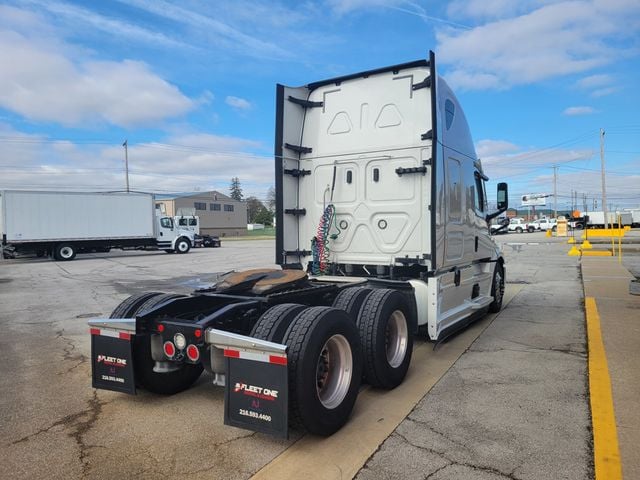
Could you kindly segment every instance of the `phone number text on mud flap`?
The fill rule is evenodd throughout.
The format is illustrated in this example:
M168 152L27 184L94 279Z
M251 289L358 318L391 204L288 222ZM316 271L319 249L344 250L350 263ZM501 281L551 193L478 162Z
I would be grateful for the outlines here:
M241 416L245 416L265 421L270 422L272 421L270 415L261 414L250 410L243 409L239 409L239 412L238 412Z

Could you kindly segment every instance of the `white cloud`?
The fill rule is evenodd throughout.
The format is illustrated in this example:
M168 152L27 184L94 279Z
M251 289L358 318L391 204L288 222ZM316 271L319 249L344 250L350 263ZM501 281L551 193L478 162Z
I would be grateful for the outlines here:
M241 98L233 96L227 96L225 100L226 104L236 109L241 110L249 110L252 108L252 104L248 100Z
M586 106L575 106L573 107L568 107L563 111L563 115L570 116L577 116L588 115L592 114L596 112L592 107Z
M514 152L520 150L520 147L508 141L500 140L483 139L475 143L476 151L479 158L490 157L497 155Z
M32 37L0 27L0 106L35 121L49 121L71 126L81 126L86 124L107 123L124 127L153 124L168 118L182 115L194 108L195 103L180 92L178 88L158 76L145 63L127 60L117 62L88 59L73 62L68 56L66 45L46 38Z
M607 88L598 89L591 92L590 96L596 98L597 98L609 95L614 93L618 91L620 87L605 87Z
M447 12L450 17L463 17L482 20L491 19L507 18L517 14L520 14L534 7L544 3L550 3L554 0L547 1L537 0L520 0L516 1L510 0L455 0L447 6Z
M169 192L218 189L223 192L227 190L230 179L236 176L240 178L246 193L261 196L273 182L273 156L252 153L266 150L260 143L246 139L200 133L185 133L167 137L161 142L149 142L137 143L130 138L128 144L129 172L130 185L133 190L157 192ZM41 136L28 135L14 130L10 127L0 124L0 139L3 145L3 151L10 155L11 160L0 160L0 167L3 173L0 179L0 188L78 190L82 191L123 189L125 184L124 165L124 150L119 140L112 145L94 144L77 144L66 141L53 141Z
M541 168L549 168L554 165L570 163L582 160L588 160L594 155L594 151L590 149L571 149L549 148L537 149L523 148L508 142L497 140L484 140L478 143L479 152L484 148L484 154L480 155L484 171L493 181L505 181L513 178L521 180L532 177L535 171Z
M34 5L41 9L45 9L59 17L63 17L72 23L75 28L85 28L98 29L112 36L119 38L125 38L135 41L141 41L156 46L167 47L187 47L188 45L178 40L169 37L160 32L152 31L131 23L106 17L86 9L74 6L68 3L51 1L31 0L25 0L25 3Z
M599 87L607 86L613 83L613 79L611 75L605 74L595 74L583 78L577 81L576 84L577 87L583 89L591 89Z
M378 7L395 6L400 4L407 3L405 0L327 0L327 3L334 12L338 14L345 14L357 10L367 8Z
M125 2L121 2L157 16L162 17L170 21L183 24L216 42L221 42L226 48L239 50L244 54L260 58L281 59L289 59L294 56L291 52L269 41L262 40L253 35L247 34L224 21L222 15L206 15L199 12L203 9L198 6L198 11L192 10L161 0L128 0Z
M640 26L640 4L622 1L610 5L594 0L584 1L566 1L550 4L543 2L527 2L528 13L515 12L518 16L498 19L469 30L449 28L442 28L436 31L440 63L451 66L447 76L454 88L469 89L508 88L515 85L528 84L555 77L586 72L594 68L608 64L629 53L621 40L629 39ZM471 1L455 3L469 8L479 6L480 2ZM496 1L486 5L498 11L502 2ZM477 11L477 15L489 15L490 11ZM625 24L627 28L621 29L620 24Z

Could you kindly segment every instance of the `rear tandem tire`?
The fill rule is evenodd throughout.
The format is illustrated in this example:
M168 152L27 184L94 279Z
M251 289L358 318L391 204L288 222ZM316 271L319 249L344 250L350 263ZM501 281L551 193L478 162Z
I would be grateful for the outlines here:
M413 334L416 328L413 313L405 296L396 290L386 289L376 289L369 294L362 305L358 320L358 326L363 350L365 379L371 386L392 389L399 385L404 379L408 370L413 350Z
M150 392L171 395L187 389L199 378L203 370L202 364L181 364L178 370L166 373L157 373L152 370L155 364L151 354L151 335L136 335L134 340L133 361L136 385ZM169 300L183 297L183 295L171 294L165 294L158 292L146 292L129 297L117 306L109 318L134 318Z
M366 297L371 293L372 289L363 287L350 287L341 291L335 298L332 307L346 311L353 320L355 322L357 322L358 315L361 307Z
M356 325L344 311L328 307L311 307L302 311L294 320L283 341L288 347L289 396L290 422L293 426L299 426L316 435L328 436L340 429L348 420L356 400L361 380L362 371L361 349Z
M298 314L307 307L299 304L280 304L273 307L266 311L258 320L251 331L250 336L258 339L265 340L277 343L281 343L291 323Z

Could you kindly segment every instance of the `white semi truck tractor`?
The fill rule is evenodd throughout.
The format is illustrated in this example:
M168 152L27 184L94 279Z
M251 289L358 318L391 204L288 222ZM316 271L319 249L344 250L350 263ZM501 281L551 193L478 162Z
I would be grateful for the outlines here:
M225 423L285 437L293 424L317 435L331 435L348 421L362 381L381 389L392 389L403 382L409 366L415 336L423 335L435 343L483 315L501 309L505 280L504 258L488 232L488 221L507 209L507 184L497 184L497 211L489 212L485 186L487 179L478 160L463 109L444 80L437 76L433 52L427 59L317 82L296 88L277 85L275 161L277 204L276 262L281 269L260 269L231 273L212 286L186 295L152 292L131 296L114 309L110 319L91 319L93 387L132 393L138 388L169 395L189 388L205 369L212 374L214 384L225 388Z

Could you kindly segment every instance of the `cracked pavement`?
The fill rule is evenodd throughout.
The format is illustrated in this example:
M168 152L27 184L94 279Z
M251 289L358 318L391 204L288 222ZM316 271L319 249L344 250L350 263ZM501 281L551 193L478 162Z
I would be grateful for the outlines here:
M588 399L586 341L581 283L577 259L566 255L568 249L550 244L519 245L503 247L507 263L507 282L525 286L423 399L369 460L356 478L361 480L376 479L482 480L499 479L523 480L548 478L577 480L593 478L590 410ZM498 239L506 242L514 237L510 235Z
M219 273L234 269L272 267L274 247L273 241L223 242L222 249L198 249L186 255L167 255L162 252L116 252L78 256L78 260L61 264L45 259L28 258L0 262L0 472L11 472L11 479L130 479L185 478L248 479L300 438L301 433L292 431L288 441L223 425L223 390L213 386L205 374L192 389L169 398L142 392L135 396L91 389L88 318L108 315L118 303L131 294L151 290L183 293L211 283ZM576 258L566 256L567 248L542 242L532 245L505 246L508 282L524 287L377 450L358 473L357 479L497 480L502 479L585 479L593 476L586 370L586 352L582 290ZM507 235L497 239L506 243L515 236Z
M117 252L82 255L72 262L61 263L35 257L0 261L0 419L0 472L11 472L11 479L62 479L183 478L213 478L246 479L299 437L294 434L289 442L223 425L223 390L211 385L209 376L203 375L194 388L173 397L165 397L143 393L134 397L91 388L90 341L87 318L108 316L115 306L129 295L146 290L189 292L198 287L211 284L219 273L235 269L273 266L274 241L246 242L226 242L221 249L197 249L186 255L168 255L163 252Z

